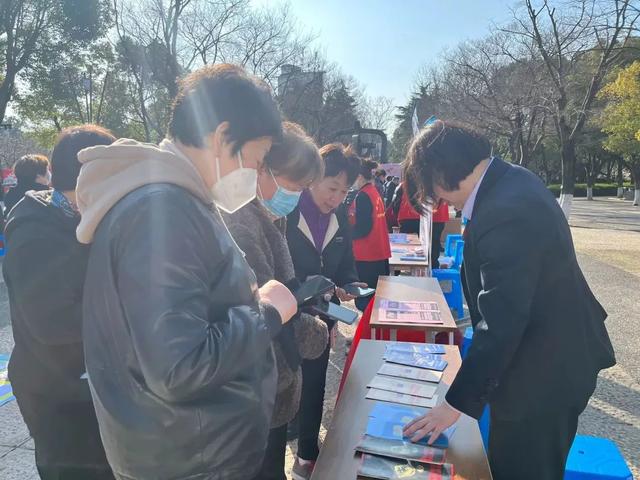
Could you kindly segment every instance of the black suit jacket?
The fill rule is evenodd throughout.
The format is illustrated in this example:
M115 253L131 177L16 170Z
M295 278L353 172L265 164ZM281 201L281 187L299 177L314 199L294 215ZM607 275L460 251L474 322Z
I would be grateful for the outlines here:
M470 416L479 418L486 403L491 403L492 414L504 419L518 419L534 413L549 412L563 407L584 405L595 388L598 370L615 365L614 353L604 324L606 313L592 293L578 265L568 224L556 200L536 175L527 170L494 158L478 190L471 221L465 234L465 270L466 294L474 328L474 338L467 356L446 397L449 404Z

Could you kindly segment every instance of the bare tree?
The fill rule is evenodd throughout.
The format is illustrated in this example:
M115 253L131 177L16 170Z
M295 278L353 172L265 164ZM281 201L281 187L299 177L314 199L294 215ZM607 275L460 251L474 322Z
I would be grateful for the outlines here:
M395 105L391 98L383 96L370 97L363 93L361 97L357 99L358 103L357 110L357 115L363 127L388 131L392 126L394 122Z
M508 36L500 32L495 32L484 39L473 42L465 42L446 56L442 74L446 77L444 95L450 116L473 124L494 138L503 137L507 142L512 162L526 166L531 162L534 153L544 137L544 128L548 102L544 94L548 90L544 76L540 74L540 63L526 52L522 52L520 46L511 42Z
M244 19L250 12L250 4L248 0L199 0L192 7L182 18L182 33L186 54L183 59L185 68L189 70L196 66L214 63L227 56L228 51L233 50L234 43L239 31L243 28Z
M541 58L552 88L553 120L560 144L562 163L562 188L560 202L566 215L570 214L575 182L576 142L589 116L593 102L605 76L615 65L628 39L634 30L639 16L637 5L633 0L572 0L561 3L563 9L558 9L547 0L535 3L531 0L525 0L524 12L514 11L515 26L501 29L505 32L523 39L523 44L533 46L531 54ZM581 88L575 84L576 73L589 67L588 82Z
M282 66L289 64L301 64L309 53L309 45L315 37L311 34L301 31L291 13L288 4L284 4L276 9L263 8L253 11L251 15L247 17L245 25L239 30L237 39L234 43L234 48L226 55L226 60L238 63L254 74L261 77L275 89L276 80Z

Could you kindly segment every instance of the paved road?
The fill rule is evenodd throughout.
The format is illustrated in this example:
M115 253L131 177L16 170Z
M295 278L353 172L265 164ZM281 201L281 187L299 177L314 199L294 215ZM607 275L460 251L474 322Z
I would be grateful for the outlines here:
M573 203L570 224L574 226L586 228L623 230L636 232L640 232L640 207L634 207L631 201L627 201L610 198L597 198L592 201L588 201L585 199L579 198L574 200Z
M640 351L638 337L640 330L640 209L618 200L598 200L591 202L576 198L571 222L580 264L595 293L609 314L607 324L616 352L618 364L600 375L597 389L580 422L579 433L611 438L619 445L636 478L640 479ZM34 480L38 478L34 465L32 445L15 402L0 408L0 477L4 480ZM353 334L353 328L341 325L336 350L332 352L327 382L327 400L321 436L331 423L332 410L345 356L345 339ZM12 345L5 286L0 282L0 353L11 352ZM287 468L291 468L295 443L288 447Z

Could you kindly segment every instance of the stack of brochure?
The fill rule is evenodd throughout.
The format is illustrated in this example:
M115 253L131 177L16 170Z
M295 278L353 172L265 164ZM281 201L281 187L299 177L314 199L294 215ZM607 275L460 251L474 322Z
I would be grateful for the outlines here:
M437 302L400 301L383 300L379 301L379 320L390 323L413 324L443 325L440 309Z
M384 356L385 362L368 385L369 390L366 398L376 400L428 408L434 407L437 403L437 394L438 384L447 365L447 361L443 359L442 355L445 351L444 346L438 345L407 343L401 342L388 345Z
M446 450L455 427L448 428L431 446L426 444L426 438L418 443L413 443L402 435L403 427L413 419L424 414L425 410L399 405L377 403L370 414L366 432L356 447L356 451L361 455L361 463L357 474L362 477L385 480L413 479L418 480L446 480L453 479L455 474L453 465L446 463Z

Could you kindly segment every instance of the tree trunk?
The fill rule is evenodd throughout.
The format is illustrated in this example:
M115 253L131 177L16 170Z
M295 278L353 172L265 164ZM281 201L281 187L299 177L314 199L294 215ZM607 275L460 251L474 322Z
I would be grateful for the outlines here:
M8 104L11 99L14 83L15 78L15 74L8 72L0 85L0 123L3 123Z
M588 186L587 189L587 200L593 201L593 188L592 186Z
M634 195L633 206L640 206L640 163L636 162L631 168L634 184L634 188L635 190Z
M618 159L617 180L617 196L620 200L624 197L623 182L623 173L624 163L622 157L619 157Z
M575 146L573 142L570 141L563 144L561 153L562 169L562 183L560 199L560 204L567 219L570 217L571 208L572 204L575 187L575 165L576 161Z

